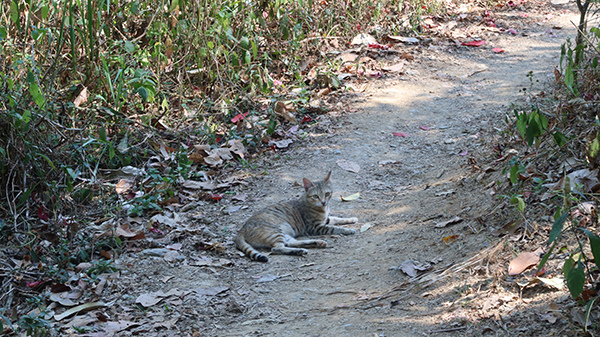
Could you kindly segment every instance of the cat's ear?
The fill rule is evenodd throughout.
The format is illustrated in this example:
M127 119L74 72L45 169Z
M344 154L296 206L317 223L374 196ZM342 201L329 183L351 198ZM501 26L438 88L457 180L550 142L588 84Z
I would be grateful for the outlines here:
M314 185L309 179L305 178L303 178L303 184L306 191L308 191L309 188L314 186Z
M330 178L330 176L332 172L331 170L330 170L327 175L324 179L323 181L326 182L328 182Z

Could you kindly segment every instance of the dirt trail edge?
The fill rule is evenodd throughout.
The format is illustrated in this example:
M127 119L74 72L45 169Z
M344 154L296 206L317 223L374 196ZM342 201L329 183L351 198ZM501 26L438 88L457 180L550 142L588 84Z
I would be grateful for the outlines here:
M225 233L210 233L228 239L227 254L234 264L168 262L160 258L123 256L124 276L135 276L138 284L130 295L131 301L144 292L177 289L189 292L177 304L180 315L175 324L183 334L206 336L382 336L451 335L468 331L479 333L506 334L508 327L481 320L456 302L468 273L457 273L432 284L413 282L400 268L405 261L427 270L418 275L436 275L494 246L499 241L490 232L501 223L491 213L498 200L484 189L492 180L478 179L471 169L474 162L489 163L493 155L490 143L511 103L524 100L523 90L539 92L552 79L554 66L558 64L561 43L575 34L569 21L575 19L575 11L547 6L552 18L528 18L515 36L505 33L488 36L488 45L482 48L433 44L421 49L416 60L407 64L406 73L397 77L373 81L368 92L344 103L358 110L330 121L324 117L323 125L286 151L266 158L255 170L242 192L248 195L247 207L229 215L222 215L216 220ZM349 226L361 231L355 236L325 236L330 248L312 249L306 257L272 256L267 264L252 262L236 253L231 240L244 221L254 212L272 203L297 197L302 191L301 178L320 179L331 169L336 192L332 204L333 215L359 217L360 223ZM343 159L357 163L361 170L356 174L342 169L335 163ZM170 319L168 310L149 309L148 315L156 317L156 321ZM205 252L192 250L183 254L192 261L200 260ZM511 314L528 315L523 303L516 301ZM341 203L340 196L360 192L360 199ZM529 335L526 324L510 329L511 333ZM445 244L441 239L454 235L455 241ZM493 54L492 46L504 49L505 53ZM458 216L462 222L441 225Z

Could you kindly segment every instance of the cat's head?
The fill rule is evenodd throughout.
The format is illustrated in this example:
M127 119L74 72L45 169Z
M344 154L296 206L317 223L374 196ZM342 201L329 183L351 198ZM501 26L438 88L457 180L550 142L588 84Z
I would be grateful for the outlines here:
M331 199L333 192L331 184L329 179L331 174L330 170L327 175L323 180L312 183L309 179L305 178L303 179L303 183L305 190L305 196L308 203L314 206L319 207L326 207Z

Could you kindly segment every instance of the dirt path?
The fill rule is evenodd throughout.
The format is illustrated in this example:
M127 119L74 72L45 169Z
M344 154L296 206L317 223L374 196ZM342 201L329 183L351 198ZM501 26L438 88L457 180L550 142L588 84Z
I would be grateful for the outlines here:
M196 290L177 304L179 317L176 324L184 336L198 331L200 336L410 336L435 334L439 336L470 332L504 334L510 327L477 317L483 303L471 307L457 304L470 273L459 273L428 286L414 282L398 268L406 259L431 266L429 273L433 275L470 258L496 244L498 239L489 233L503 221L489 214L498 201L483 188L492 181L489 175L477 180L478 172L472 173L473 165L486 165L493 156L491 142L512 102L524 100L523 90L539 92L553 76L552 70L558 62L561 42L575 34L569 21L575 18L574 10L548 6L549 20L542 14L522 19L516 36L505 33L484 37L489 43L481 48L433 44L419 50L415 61L408 63L406 75L375 81L368 92L342 102L357 111L332 120L325 117L320 127L289 149L268 157L253 170L249 185L237 192L248 194L247 208L214 220L224 232L213 235L227 239L226 252L235 265L199 267L184 263L168 264L160 258L142 258L124 257L123 263L131 266L124 274L138 278L138 289L157 290L181 289ZM326 237L331 248L311 250L306 257L271 256L268 264L252 262L236 254L231 241L236 231L254 211L278 201L295 198L303 189L295 184L304 177L321 179L330 168L337 191L332 206L334 215L359 217L360 221L354 228L371 227L351 237ZM361 165L358 174L343 170L335 164L341 158ZM465 221L438 229L434 225L456 216ZM155 308L149 314L167 321L173 313ZM341 203L338 196L360 192L360 200ZM183 254L192 259L200 257L206 252L193 250ZM516 332L527 335L530 326L514 326ZM442 238L458 234L456 241L446 244ZM501 47L506 53L492 54L491 47ZM392 132L403 132L409 137L395 137ZM513 314L524 306L516 301Z

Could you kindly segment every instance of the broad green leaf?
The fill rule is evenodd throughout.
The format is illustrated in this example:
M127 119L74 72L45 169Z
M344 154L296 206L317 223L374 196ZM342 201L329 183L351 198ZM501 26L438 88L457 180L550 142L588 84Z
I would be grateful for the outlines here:
M245 56L244 60L246 64L251 64L252 58L251 53L248 51L245 52Z
M516 164L512 166L510 172L510 180L513 185L517 183L518 177L518 164Z
M34 83L30 84L29 89L31 95L34 101L39 108L42 109L45 107L45 103L46 103L45 99L37 83Z
M526 142L530 147L533 143L536 137L540 135L539 127L536 121L532 120L529 124L527 128L526 135Z
M240 41L240 46L245 50L249 50L250 46L250 42L248 38L249 37L243 36Z
M578 261L569 272L565 276L568 288L571 294L574 299L580 295L583 290L584 285L585 281L585 273L582 264Z
M0 40L5 39L7 36L7 32L5 27L0 27Z
M42 20L46 20L46 19L48 16L49 11L49 7L46 3L41 9L41 14Z
M135 46L131 41L127 40L124 44L124 48L127 53L133 53L135 50Z
M109 143L109 159L112 160L114 158L115 154L114 148L112 144L113 143Z
M13 0L11 3L10 9L11 13L10 17L13 24L18 24L19 20L19 13L18 4L18 0Z
M599 237L595 235L590 231L586 229L582 229L588 237L589 238L591 250L594 258L595 263L598 267L600 264L600 237Z
M99 130L99 137L101 141L105 142L107 141L107 137L106 130L104 127L101 127Z
M564 223L566 220L569 213L570 212L566 211L560 217L556 219L549 235L549 244L553 242L560 234L562 231Z
M143 87L139 87L136 91L142 98L144 102L148 102L148 93L147 89Z

